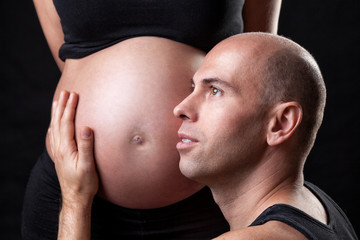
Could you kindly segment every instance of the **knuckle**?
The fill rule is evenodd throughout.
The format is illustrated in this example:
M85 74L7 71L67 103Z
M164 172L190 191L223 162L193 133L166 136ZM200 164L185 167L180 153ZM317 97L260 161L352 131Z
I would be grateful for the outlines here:
M60 121L61 124L64 125L67 123L67 120L65 116L63 116Z
M84 151L82 152L87 152L92 151L93 147L90 141L88 141L82 140L84 141L79 141L78 146L79 150Z

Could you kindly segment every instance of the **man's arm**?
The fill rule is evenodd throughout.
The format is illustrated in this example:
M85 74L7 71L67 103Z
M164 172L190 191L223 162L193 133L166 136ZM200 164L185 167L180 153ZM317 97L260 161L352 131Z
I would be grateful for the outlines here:
M60 212L59 221L59 225L58 240L89 240L91 231L91 203L85 207L83 204L74 203L74 204L69 203L67 204L63 202L62 204L62 208Z
M51 151L55 165L56 172L60 183L62 198L62 208L60 212L59 221L58 239L66 240L90 239L91 227L91 208L94 197L98 189L99 182L96 170L93 151L94 141L93 131L87 127L82 127L76 143L74 130L75 132L74 120L78 98L77 94L64 91L60 94L59 100L53 103L51 122L49 132Z
M250 240L248 239L256 240L260 240L264 239L269 240L289 240L287 239L296 240L305 240L307 239L304 235L294 228L282 222L278 221L270 221L261 225L248 227L230 231L225 233L214 239L215 240Z
M243 9L244 32L267 32L277 34L278 24L281 6L281 0L246 0Z

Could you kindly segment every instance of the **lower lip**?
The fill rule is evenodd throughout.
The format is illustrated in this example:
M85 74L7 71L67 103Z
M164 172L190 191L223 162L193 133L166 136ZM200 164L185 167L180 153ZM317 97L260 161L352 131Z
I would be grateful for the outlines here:
M193 146L197 144L197 142L185 142L179 141L176 146L177 149L185 149Z

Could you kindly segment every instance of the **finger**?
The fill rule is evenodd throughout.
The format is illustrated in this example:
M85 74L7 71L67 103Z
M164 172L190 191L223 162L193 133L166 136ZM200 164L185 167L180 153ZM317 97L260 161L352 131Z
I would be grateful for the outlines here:
M51 111L51 116L50 123L48 131L50 133L51 128L53 124L53 121L56 108L57 102L55 99L52 104Z
M57 102L55 99L52 104L51 113L51 118L50 125L48 129L48 134L51 147L50 147L52 155L53 155L53 149L55 145L54 138L54 117L56 109L57 103Z
M94 138L93 131L88 127L82 127L80 131L80 136L78 140L79 163L80 167L84 167L88 169L89 169L94 166Z
M68 101L67 101L65 110L64 111L63 116L62 118L67 121L74 121L74 119L76 111L75 111L77 106L78 100L78 95L76 93L72 92L69 97Z
M55 110L54 117L53 117L55 128L57 124L60 124L60 121L62 116L64 112L65 107L69 96L69 93L66 91L61 91L58 101L56 105L57 105Z
M53 115L51 125L51 150L53 154L54 155L58 155L62 153L58 151L60 150L59 149L62 144L61 143L62 140L60 132L61 124L61 117L63 113L65 106L69 93L66 91L62 91L56 103L53 111Z
M53 121L57 105L57 101L55 99L52 104L51 113L51 118L50 127Z
M70 93L70 95L66 104L63 115L61 121L62 121L61 125L61 135L68 141L72 141L74 138L74 130L75 132L74 120L76 112L76 108L78 101L78 95L75 93Z

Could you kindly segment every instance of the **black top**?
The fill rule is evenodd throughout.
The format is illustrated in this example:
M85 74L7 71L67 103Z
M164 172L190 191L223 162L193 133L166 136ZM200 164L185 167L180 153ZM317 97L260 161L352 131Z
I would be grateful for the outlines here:
M52 0L60 17L65 39L65 44L60 48L59 55L62 60L69 58L80 58L86 56L124 40L134 37L141 36L159 36L190 45L208 52L215 44L232 35L243 32L242 11L244 0L105 0L101 1L95 0Z
M308 215L304 212L292 206L284 204L277 204L270 207L263 212L250 226L261 225L269 221L275 220L276 221L280 221L293 227L306 236L309 240L356 240L358 239L354 230L350 222L344 213L340 208L329 196L316 186L306 181L305 185L323 204L328 215L328 225L326 225Z

